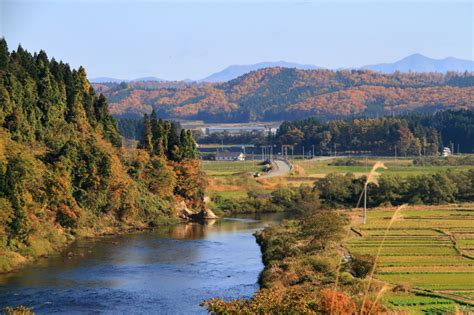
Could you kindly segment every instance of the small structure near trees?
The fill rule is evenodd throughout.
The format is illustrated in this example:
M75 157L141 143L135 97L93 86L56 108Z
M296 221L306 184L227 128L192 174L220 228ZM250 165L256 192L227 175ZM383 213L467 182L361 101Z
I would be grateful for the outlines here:
M216 152L214 156L214 159L217 161L244 161L245 159L245 155L241 152Z

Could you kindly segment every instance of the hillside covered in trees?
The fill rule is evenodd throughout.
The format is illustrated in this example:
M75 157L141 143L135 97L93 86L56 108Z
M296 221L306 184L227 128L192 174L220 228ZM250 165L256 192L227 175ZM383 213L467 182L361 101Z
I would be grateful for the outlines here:
M257 70L225 83L203 83L199 84L144 82L138 82L115 84L98 84L97 88L109 97L111 104L110 109L114 116L123 118L140 117L145 113L149 113L154 109L160 117L168 118L199 119L211 122L244 122L261 120L267 121L299 119L314 115L323 118L334 118L352 116L378 116L405 113L413 111L422 112L433 112L440 109L465 108L472 108L474 103L474 75L470 73L406 73L382 74L367 70L343 70L339 71L321 70L302 70L276 67Z
M331 154L335 147L338 152L344 151L357 153L368 152L385 155L414 156L423 156L438 155L443 146L451 147L455 152L474 153L474 110L448 110L438 112L433 115L425 114L414 114L392 117L347 119L343 120L322 121L312 118L294 121L286 121L282 123L275 137L272 141L280 145L293 145L299 153L304 146L307 150L315 149L315 154Z
M150 137L150 145L143 143L142 148L126 150L122 146L115 120L109 115L108 100L102 95L97 95L87 79L85 68L71 69L68 64L48 58L44 51L32 54L20 47L15 51L9 52L6 42L3 38L0 42L0 271L8 271L33 257L48 255L77 237L115 232L133 228L151 226L170 221L174 214L174 206L182 201L196 209L203 206L202 200L205 180L199 168L193 139L188 131L180 131L177 126L169 122L146 121L145 131L149 126L155 136L159 130L159 138Z

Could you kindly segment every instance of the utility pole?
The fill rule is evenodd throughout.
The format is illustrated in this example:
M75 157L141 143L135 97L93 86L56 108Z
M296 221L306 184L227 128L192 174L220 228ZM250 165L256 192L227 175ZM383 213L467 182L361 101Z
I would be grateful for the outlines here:
M305 153L304 146L302 146L302 158L305 159Z
M252 169L255 170L255 162L254 149L252 149Z
M312 146L312 158L314 158L315 154L315 152L314 143Z
M366 181L366 183L364 189L364 213L363 224L366 224L367 220L367 186L368 186Z
M294 161L294 146L291 146L292 154L292 159L290 160Z

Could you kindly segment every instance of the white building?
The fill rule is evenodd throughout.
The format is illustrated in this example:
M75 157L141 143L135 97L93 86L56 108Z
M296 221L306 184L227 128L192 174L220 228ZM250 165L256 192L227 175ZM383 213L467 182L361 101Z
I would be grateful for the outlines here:
M241 161L245 160L245 155L241 152L217 152L215 155L215 160L218 161Z
M203 132L207 135L209 135L215 133L221 133L225 132L231 134L242 134L248 132L255 132L276 133L276 128L271 128L264 126L222 126L220 127L210 127L204 128Z
M445 157L452 155L451 149L448 147L444 147L442 152L442 156Z

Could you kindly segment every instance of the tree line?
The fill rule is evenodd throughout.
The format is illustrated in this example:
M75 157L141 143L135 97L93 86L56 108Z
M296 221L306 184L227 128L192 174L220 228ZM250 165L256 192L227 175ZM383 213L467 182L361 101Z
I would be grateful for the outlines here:
M249 190L247 197L239 200L216 195L211 198L216 210L226 213L280 212L285 211L293 212L303 215L311 215L323 209L355 208L360 200L366 180L366 176L356 177L351 173L344 174L330 173L323 178L317 180L312 186L304 185L297 187L289 187L283 186L273 191L266 197ZM474 201L474 169L466 171L455 172L449 171L405 177L381 174L377 185L369 182L368 187L367 207L390 206L397 206L403 204L423 204L427 205Z
M427 114L411 114L397 117L361 118L326 121L322 121L315 118L293 121L286 121L282 123L275 137L272 141L280 145L294 145L299 153L304 146L306 152L314 150L316 155L323 155L334 154L335 151L351 153L371 153L384 155L415 156L425 156L438 155L442 147L446 146L457 152L470 153L474 152L474 110L463 109L465 110L449 110L437 112L433 115Z

